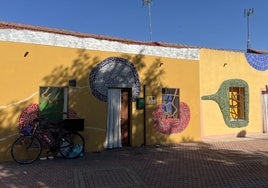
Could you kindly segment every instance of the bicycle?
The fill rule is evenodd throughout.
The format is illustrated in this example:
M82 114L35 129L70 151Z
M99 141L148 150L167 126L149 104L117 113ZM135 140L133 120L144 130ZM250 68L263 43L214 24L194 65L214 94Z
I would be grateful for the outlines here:
M21 136L16 139L12 144L11 149L11 155L14 161L20 164L28 164L32 163L38 159L42 153L43 149L48 149L49 152L54 153L60 154L64 158L69 159L73 159L83 155L85 143L84 139L82 135L76 131L70 131L64 128L63 122L56 125L58 126L56 129L54 123L47 120L43 118L39 118L31 121L28 126L21 130ZM47 126L46 128L43 126Z

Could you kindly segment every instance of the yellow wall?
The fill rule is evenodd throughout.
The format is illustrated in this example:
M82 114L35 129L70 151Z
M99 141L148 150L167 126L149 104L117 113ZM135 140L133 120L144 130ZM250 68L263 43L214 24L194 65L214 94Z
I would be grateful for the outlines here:
M146 96L152 96L150 95L156 96L157 104L153 105L146 105L146 144L150 145L153 144L162 144L183 142L200 140L201 137L200 132L200 128L199 121L200 123L199 108L200 104L199 95L199 62L195 60L176 59L164 58L144 57L143 61L146 62L146 69L143 70L140 75L142 76L141 82L146 85ZM153 126L152 115L153 111L155 110L156 106L162 103L162 88L180 88L180 102L186 102L190 109L190 121L185 130L180 133L173 134L167 135L157 132ZM139 131L142 131L138 139L135 140L134 145L139 145L143 144L143 127L139 124L143 122L142 110L136 110L134 114L138 114L140 120L134 123ZM141 95L142 97L143 92L142 90ZM133 134L134 136L138 134Z
M77 87L73 88L69 87L69 107L75 110L79 116L85 119L85 131L81 133L85 137L86 143L86 152L103 150L103 144L105 139L106 129L107 103L102 102L93 96L90 90L89 83L89 76L90 72L94 66L109 57L122 57L133 63L139 73L141 84L147 86L146 94L151 95L153 94L157 96L158 104L161 104L161 87L171 87L180 88L180 101L187 103L191 111L191 118L188 126L184 132L172 135L162 135L154 130L152 120L152 115L155 105L146 106L146 138L147 144L166 143L194 140L200 140L199 91L198 82L199 74L199 66L198 61L178 59L163 58L139 55L127 54L70 48L31 44L0 41L1 58L0 62L1 72L0 77L1 81L0 88L1 93L0 102L0 126L1 130L0 135L0 161L10 160L10 148L11 144L18 135L18 118L20 114L28 105L39 102L39 95L38 91L40 86L68 86L68 81L75 78L77 82ZM132 146L139 146L143 144L143 110L137 110L135 101L132 104ZM159 66L160 62L164 65ZM143 90L140 95L143 96ZM27 56L24 55L28 52Z
M261 100L261 91L266 87L267 81L268 71L259 71L250 66L245 57L244 53L240 52L224 51L208 49L201 49L200 54L200 97L216 93L220 86L222 82L226 80L233 79L241 79L247 82L249 87L249 122L246 127L238 128L229 128L225 123L221 112L219 107L217 103L211 100L202 100L201 103L201 111L200 109L202 120L201 119L202 134L203 136L226 135L236 135L242 131L244 131L247 133L258 133L262 132L262 123Z
M69 89L69 107L77 112L81 118L85 118L85 129L82 133L86 141L86 152L102 151L106 133L107 103L101 101L92 95L89 85L89 74L96 65L109 57L122 57L133 63L138 72L142 89L139 97L144 97L144 84L146 96L156 96L157 103L152 105L146 105L146 115L144 120L143 109L136 109L136 102L132 102L132 114L131 121L132 129L131 142L132 146L175 143L187 141L197 141L206 136L237 134L242 131L249 133L262 132L261 97L261 91L265 88L268 71L259 71L251 67L247 62L244 53L240 52L206 49L200 49L200 60L180 59L150 56L92 50L88 50L32 44L9 42L0 42L1 58L0 65L1 69L0 100L0 161L10 160L9 150L12 142L18 135L17 123L19 115L28 105L39 102L39 86L68 86L68 80L76 79L77 87ZM225 123L218 105L214 100L201 100L201 97L216 93L222 83L230 79L241 79L247 82L249 86L249 123L246 127L238 128L229 128ZM161 89L165 88L180 88L180 102L186 103L190 110L190 121L184 131L175 134L165 135L156 131L152 117L153 110L162 102ZM145 121L145 131L146 135L144 135L144 123Z

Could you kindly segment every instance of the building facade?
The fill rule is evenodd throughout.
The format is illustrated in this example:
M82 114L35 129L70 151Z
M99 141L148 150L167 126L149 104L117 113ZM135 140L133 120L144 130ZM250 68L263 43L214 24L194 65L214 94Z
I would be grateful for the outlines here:
M11 160L9 151L12 143L19 134L19 128L26 126L31 119L46 114L50 119L59 120L66 118L84 118L84 129L81 133L86 141L85 152L101 151L107 148L161 144L168 144L193 141L201 141L203 137L227 135L236 135L242 132L247 134L254 133L261 133L266 131L265 122L266 80L267 75L266 66L266 55L193 47L164 43L134 41L102 36L78 33L60 30L0 22L1 71L0 124L0 161Z

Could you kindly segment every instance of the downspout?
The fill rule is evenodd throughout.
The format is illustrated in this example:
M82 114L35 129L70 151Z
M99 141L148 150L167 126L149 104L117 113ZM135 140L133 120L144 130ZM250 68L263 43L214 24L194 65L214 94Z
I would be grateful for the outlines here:
M144 146L146 146L146 85L143 85L143 93L144 101L144 105L143 109L144 107L143 112L143 119L144 123L143 121L144 129L144 133L143 131L144 135Z

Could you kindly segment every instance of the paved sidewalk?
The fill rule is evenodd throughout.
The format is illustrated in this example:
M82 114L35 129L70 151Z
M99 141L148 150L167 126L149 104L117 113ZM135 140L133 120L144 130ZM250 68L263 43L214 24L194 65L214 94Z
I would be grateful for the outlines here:
M104 188L114 187L118 188L125 187L137 188L142 187L158 188L185 187L193 188L205 187L203 188L212 187L268 187L268 135L257 136L244 138L217 140L205 140L205 142L195 143L184 143L171 146L151 146L136 148L128 148L112 150L108 150L100 153L87 153L82 158L70 160L60 158L51 160L37 161L29 165L20 165L13 162L8 162L0 163L0 188L22 188L26 187L57 188L61 187L68 188Z

